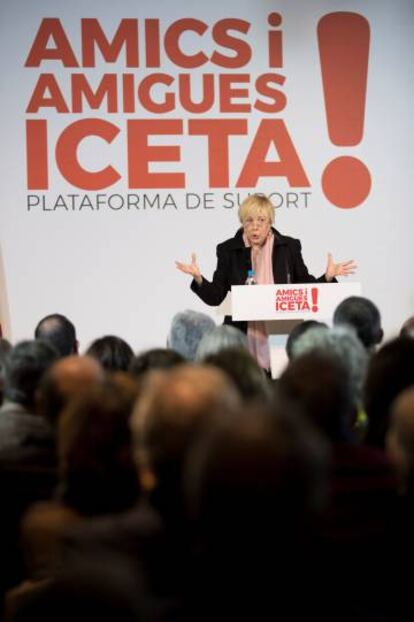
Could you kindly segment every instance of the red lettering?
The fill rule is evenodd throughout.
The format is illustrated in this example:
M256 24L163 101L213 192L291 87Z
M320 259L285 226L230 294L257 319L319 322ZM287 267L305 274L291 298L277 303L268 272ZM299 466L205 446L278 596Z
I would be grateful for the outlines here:
M151 144L151 137L173 135L180 136L184 135L184 121L179 119L157 119L131 119L127 124L128 188L185 188L186 176L182 171L161 172L159 168L152 172L150 163L181 162L181 145ZM56 142L56 163L64 178L77 187L92 190L110 186L120 179L120 173L110 165L98 171L86 170L80 163L76 154L80 144L86 137L97 136L110 144L121 130L115 124L99 119L81 119L66 128ZM210 188L222 188L232 185L229 169L231 136L248 137L248 119L221 119L189 119L187 135L192 136L203 136L207 137L208 181ZM287 176L290 183L294 183L299 172L291 166L302 166L295 161L290 152L284 153L285 159L275 163L265 161L264 156L270 143L269 136L264 133L262 124L284 124L281 120L264 120L259 127L243 167L239 180L254 187L256 179L262 175ZM27 178L29 189L48 187L48 134L46 121L28 120L26 133L27 145ZM105 93L110 101L112 80L93 93L87 90L87 83L79 81L78 93L87 93L89 105L99 106ZM307 303L307 290L279 288L276 292L279 302ZM264 136L266 149L259 150L257 144ZM76 110L82 107L82 100L76 100L73 105ZM271 140L277 141L279 135L272 132L270 136ZM300 182L307 183L306 175L304 180L299 177ZM133 86L132 81L128 80L129 88ZM250 176L246 180L246 170ZM168 81L174 78L167 76ZM238 143L246 142L239 139Z
M78 63L64 30L59 19L55 18L44 18L42 21L25 64L26 67L39 67L43 60L60 60L65 67L78 67ZM52 38L56 46L48 49L47 45L50 38Z
M202 74L202 93L203 93L201 102L196 103L191 98L191 82L192 78L191 74L179 74L179 84L180 102L184 109L189 112L198 114L209 111L214 104L214 74Z
M174 82L173 78L167 74L160 73L158 74L151 74L142 80L138 88L138 96L140 101L146 110L155 113L163 113L172 111L175 107L175 97L173 93L169 92L166 93L163 102L158 103L153 100L151 96L151 88L156 84L162 84L169 86Z
M27 113L37 113L41 107L50 108L55 108L58 113L68 113L69 109L62 93L53 74L41 74L36 85L29 103L26 110Z
M247 99L249 98L249 90L246 88L235 88L233 83L250 83L250 78L249 74L223 74L219 76L220 92L220 112L251 112L251 105L248 103L236 103L231 100L237 97Z
M286 177L291 186L306 186L310 185L283 120L279 119L263 119L260 124L236 185L236 187L256 187L259 177ZM280 158L280 161L266 161L267 152L273 144Z
M179 45L179 40L182 34L187 31L195 32L200 35L204 34L208 27L205 23L197 19L185 18L175 22L167 29L164 40L165 50L170 60L180 67L187 68L194 68L202 66L208 61L208 57L201 51L192 55L184 54Z
M287 101L284 93L276 88L272 88L272 83L283 85L285 81L285 77L278 74L262 74L256 80L255 85L257 93L270 99L269 103L263 101L257 98L254 104L254 108L265 113L276 113L282 111L286 106Z
M88 190L98 190L112 185L122 177L112 166L108 166L100 171L96 172L91 172L84 169L79 163L77 156L77 152L79 145L83 139L89 136L98 136L110 144L119 132L119 128L113 124L103 120L97 119L84 119L70 124L62 133L57 142L56 149L56 163L61 173L66 180L73 185Z
M97 18L82 18L81 23L82 59L82 67L95 67L97 62L96 53L98 49L104 62L113 63L117 61L124 48L126 67L139 67L139 19L127 18L121 20L112 38L107 36ZM215 65L229 69L241 68L250 62L252 55L252 49L248 42L238 36L248 34L251 24L243 19L227 18L219 21L213 25L211 35L214 42L221 50L213 49L210 60ZM58 60L66 67L78 67L79 63L59 18L44 18L41 23L25 63L25 67L38 67L45 60ZM189 32L202 37L210 27L204 21L193 18L183 18L172 23L165 32L163 44L166 55L177 66L189 69L200 67L208 62L209 58L201 46L197 52L188 53L183 48L182 37ZM161 66L160 54L162 49L159 19L144 19L143 24L143 43L142 48L145 52L145 66L157 68Z
M128 113L133 113L135 110L135 97L134 78L134 74L122 74L122 86L123 108L123 112Z
M247 134L247 120L215 119L205 119L201 120L189 120L189 135L206 135L208 138L209 181L209 187L214 188L227 187L229 184L229 136L234 135L243 135Z
M117 74L105 74L94 93L91 88L85 74L72 74L71 78L72 88L72 111L75 113L83 112L83 96L91 109L98 109L101 105L105 97L107 98L107 112L114 113L118 111L117 82Z
M224 55L220 52L214 51L211 57L211 62L219 66L227 68L239 68L244 66L250 61L252 54L250 45L246 42L238 38L228 34L228 30L234 30L245 34L249 31L250 23L241 19L229 18L218 21L214 26L212 33L214 41L221 46L234 51L235 55L233 57Z
M32 190L37 189L48 189L48 156L47 133L47 124L46 120L27 120L26 125L26 141L27 163L27 181L28 189Z
M145 22L145 40L146 62L146 67L151 68L156 68L160 67L160 44L159 19L147 19Z
M174 173L170 172L154 173L149 171L149 162L168 162L180 160L180 146L149 146L148 141L150 135L181 135L183 131L183 122L179 120L129 120L128 125L128 156L129 188L185 188L185 173Z
M93 18L86 18L81 20L82 38L82 58L84 67L95 67L96 63L95 54L95 43L99 49L105 62L116 62L122 48L125 44L126 52L126 65L129 67L139 67L138 42L138 19L122 19L111 42L109 42L97 19Z

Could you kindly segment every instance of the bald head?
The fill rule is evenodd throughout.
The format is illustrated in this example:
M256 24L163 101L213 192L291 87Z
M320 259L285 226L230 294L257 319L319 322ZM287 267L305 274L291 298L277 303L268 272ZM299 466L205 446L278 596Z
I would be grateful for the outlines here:
M57 362L50 370L50 375L55 381L59 389L63 394L68 395L88 387L103 378L103 371L98 361L88 356L79 356L73 355L64 358Z
M55 313L41 319L35 329L35 338L52 343L60 355L65 356L78 353L78 345L75 328L72 322L65 316Z
M142 392L132 416L132 425L134 436L134 445L139 464L142 457L149 462L152 468L156 471L172 463L176 464L181 461L190 443L210 415L221 409L235 409L239 404L239 397L236 389L224 373L217 369L200 366L182 365L172 370L151 372L142 386Z
M104 377L104 371L98 362L93 357L72 355L61 359L53 365L45 376L39 388L39 395L38 404L40 412L54 423L63 408L69 401L74 396L101 382Z

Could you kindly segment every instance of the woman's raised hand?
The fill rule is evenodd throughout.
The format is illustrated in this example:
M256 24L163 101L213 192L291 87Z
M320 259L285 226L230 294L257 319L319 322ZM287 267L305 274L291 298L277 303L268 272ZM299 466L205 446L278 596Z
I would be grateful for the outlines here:
M346 262L335 263L331 253L328 253L327 265L325 275L327 282L332 281L332 279L338 276L346 276L354 274L357 267L356 263L352 260L344 261Z
M198 284L202 284L202 278L200 270L198 266L197 261L196 254L192 252L191 259L191 263L187 264L182 262L176 261L176 267L181 271L192 276Z

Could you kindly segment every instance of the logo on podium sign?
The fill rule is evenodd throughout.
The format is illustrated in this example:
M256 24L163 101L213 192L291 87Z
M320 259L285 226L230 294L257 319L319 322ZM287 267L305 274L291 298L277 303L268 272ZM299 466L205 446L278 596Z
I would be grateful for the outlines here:
M318 311L318 288L314 287L299 287L295 288L277 288L275 292L275 311L282 312L303 311L317 313Z

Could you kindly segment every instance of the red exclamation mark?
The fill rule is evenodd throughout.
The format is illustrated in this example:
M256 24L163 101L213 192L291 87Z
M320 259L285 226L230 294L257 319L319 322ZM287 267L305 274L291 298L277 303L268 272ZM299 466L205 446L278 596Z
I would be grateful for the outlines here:
M318 289L316 288L311 288L312 304L312 310L313 312L317 312L318 310Z
M323 87L329 137L333 144L339 146L354 146L359 144L363 138L370 34L369 24L365 17L356 13L346 12L337 12L325 15L318 23L318 39ZM341 156L328 163L322 175L322 187L325 195L331 203L341 208L354 208L361 204L369 194L371 186L371 178L369 170L361 160L350 156Z

